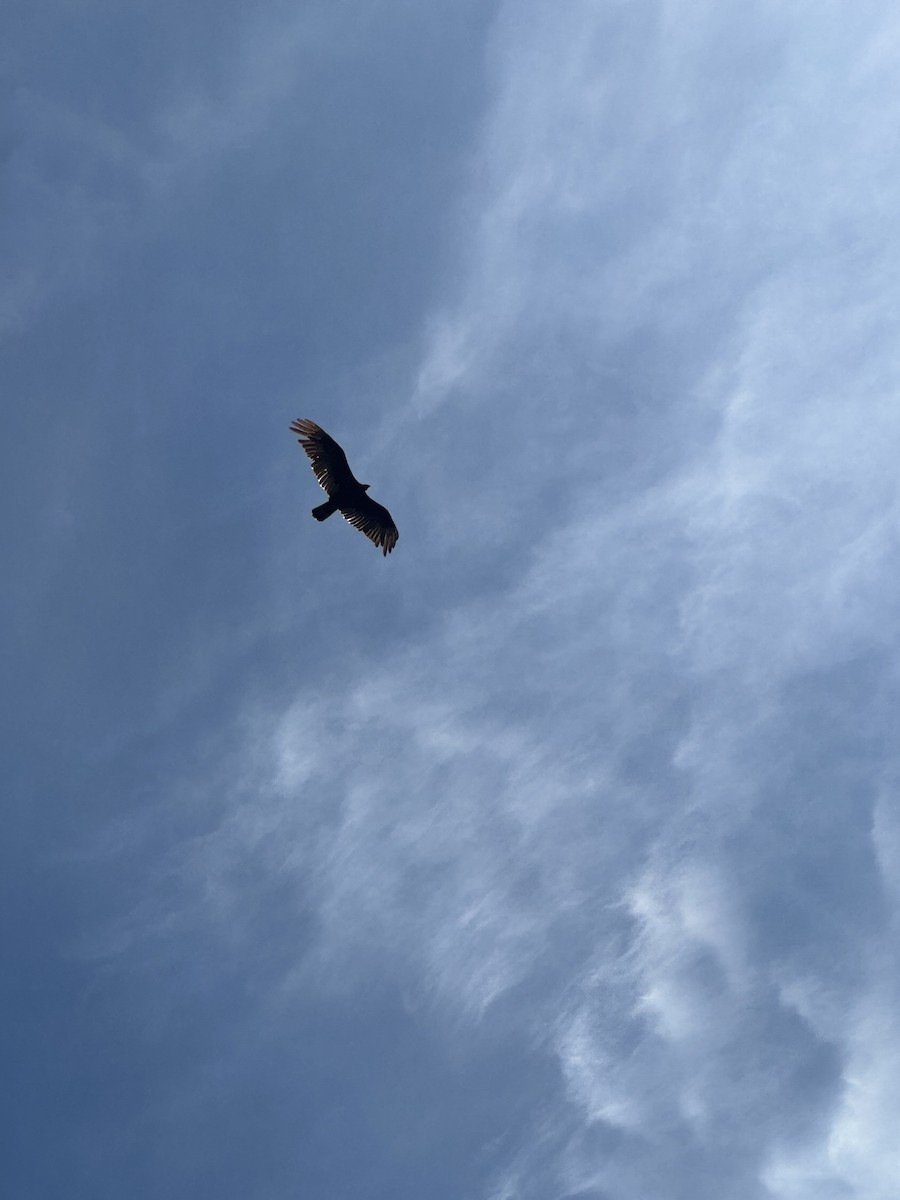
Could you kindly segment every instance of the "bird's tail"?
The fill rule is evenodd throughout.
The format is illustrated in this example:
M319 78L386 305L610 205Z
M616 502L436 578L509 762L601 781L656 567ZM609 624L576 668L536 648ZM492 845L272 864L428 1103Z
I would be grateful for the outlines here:
M312 509L312 515L318 521L323 521L333 513L338 508L333 500L329 499L328 501Z

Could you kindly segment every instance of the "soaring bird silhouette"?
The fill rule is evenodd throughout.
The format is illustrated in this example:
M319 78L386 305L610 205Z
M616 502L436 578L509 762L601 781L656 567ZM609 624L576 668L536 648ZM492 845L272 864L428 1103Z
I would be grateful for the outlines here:
M340 511L347 521L366 535L377 546L381 546L384 557L393 550L399 536L398 531L388 510L366 495L370 485L359 483L350 470L345 453L339 444L311 420L297 419L290 426L311 461L311 465L318 481L329 497L327 502L312 509L312 517L322 522L335 511Z

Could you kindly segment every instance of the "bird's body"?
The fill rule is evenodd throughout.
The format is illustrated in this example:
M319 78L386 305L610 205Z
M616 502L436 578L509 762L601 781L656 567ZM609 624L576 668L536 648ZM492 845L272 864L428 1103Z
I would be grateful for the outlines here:
M399 537L398 531L388 510L367 496L369 484L361 484L352 474L345 454L340 445L311 420L297 419L290 426L311 461L312 468L320 484L328 495L329 500L311 511L316 520L323 521L335 511L340 511L347 521L366 534L386 555L392 551Z

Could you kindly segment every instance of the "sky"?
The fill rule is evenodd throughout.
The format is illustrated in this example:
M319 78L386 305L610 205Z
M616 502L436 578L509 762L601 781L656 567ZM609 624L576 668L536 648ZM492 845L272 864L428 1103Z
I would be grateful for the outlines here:
M900 14L885 0L446 0L70 3L8 4L0 18L0 336L5 396L2 459L4 829L0 849L4 1190L30 1200L296 1200L895 1200L900 1193L900 598L900 233ZM308 512L324 498L287 425L298 416L321 423L395 518L401 539L388 559L338 517L318 526Z

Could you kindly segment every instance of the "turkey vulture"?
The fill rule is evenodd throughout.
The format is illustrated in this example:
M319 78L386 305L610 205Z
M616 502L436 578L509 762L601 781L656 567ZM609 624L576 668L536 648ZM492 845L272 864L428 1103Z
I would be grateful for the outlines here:
M388 510L373 500L366 494L370 485L358 483L350 470L345 453L338 443L310 419L297 419L290 426L311 461L312 468L320 484L329 496L328 502L312 509L312 515L319 521L323 521L338 509L347 521L361 531L377 546L381 546L384 556L391 552L398 539L398 531Z

